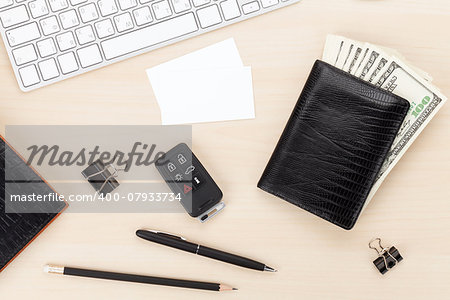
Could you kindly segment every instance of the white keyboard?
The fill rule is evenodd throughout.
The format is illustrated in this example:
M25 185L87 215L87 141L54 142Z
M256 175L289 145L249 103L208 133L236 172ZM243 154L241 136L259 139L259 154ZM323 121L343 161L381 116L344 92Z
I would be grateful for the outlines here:
M29 91L142 53L237 22L298 2L299 0L90 0L0 0L0 31L20 88L24 91Z

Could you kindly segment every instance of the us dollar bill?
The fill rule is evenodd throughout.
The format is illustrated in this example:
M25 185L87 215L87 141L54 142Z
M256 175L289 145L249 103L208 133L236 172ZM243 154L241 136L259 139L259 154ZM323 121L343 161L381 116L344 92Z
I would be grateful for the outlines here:
M340 56L345 52L344 47L347 40L345 37L334 35L328 35L326 39L325 47L323 53L322 60L334 66L336 66Z
M367 206L382 183L393 168L418 136L445 103L447 99L440 91L429 82L416 73L406 64L394 57L384 75L377 81L376 85L405 99L410 102L410 108L387 156L378 174L375 182L368 196L365 206Z
M431 83L432 78L429 74L413 66L395 50L367 43L363 43L340 36L330 35L327 38L327 45L324 50L324 60L363 80L367 81L383 89L408 100L410 107L390 150L378 174L367 199L364 208L369 204L374 195L388 175L414 141L448 99ZM347 55L344 60L343 55Z
M364 45L361 43L355 41L351 41L352 45L350 46L351 50L342 68L345 72L351 73L351 72L355 67L358 60L361 56L363 51Z
M354 51L353 55L350 55L350 58L347 63L344 67L344 70L349 73L354 69L358 60L362 54L363 52L363 48L361 47L356 47Z
M364 79L369 72L372 67L374 66L375 62L379 56L381 54L375 50L371 50L367 60L363 65L362 68L359 69L355 75L361 79Z
M355 75L357 71L361 66L363 62L367 56L369 52L369 47L367 43L362 47L362 51L358 58L355 57L354 60L354 65L350 68L349 69L349 73L353 75Z
M397 50L386 47L379 46L381 49L392 57L396 57L401 60L406 64L417 74L426 80L426 81L431 82L433 81L433 77L429 74L421 69L415 66L414 66L400 53Z
M368 80L371 84L380 72L385 66L388 62L388 58L386 58L382 57L378 63L377 65L376 63L376 69L373 71Z
M355 76L359 77L359 78L369 82L372 82L374 79L389 60L390 56L386 53L379 47L375 45L368 44L368 55L363 61L361 65L355 73Z

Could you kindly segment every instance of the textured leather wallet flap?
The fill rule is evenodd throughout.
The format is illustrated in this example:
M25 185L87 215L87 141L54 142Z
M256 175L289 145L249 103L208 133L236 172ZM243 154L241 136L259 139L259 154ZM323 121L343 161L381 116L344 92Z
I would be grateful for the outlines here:
M409 102L399 97L365 82L326 63L317 60L314 66L286 127L259 182L258 187L298 206L345 229L350 229L354 226L377 175L409 108Z

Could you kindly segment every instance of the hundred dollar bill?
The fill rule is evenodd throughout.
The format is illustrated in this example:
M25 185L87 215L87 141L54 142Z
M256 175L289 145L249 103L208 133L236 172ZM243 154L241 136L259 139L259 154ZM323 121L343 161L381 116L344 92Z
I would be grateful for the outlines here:
M415 72L426 80L430 82L434 81L433 80L433 77L428 73L419 68L414 66L400 53L396 50L391 48L379 46L384 52L388 54L392 57L396 57L401 60L406 64Z
M378 59L375 63L373 68L369 74L370 74L370 76L366 76L365 80L371 83L373 83L375 78L377 78L380 73L382 74L384 74L380 72L385 69L386 66L391 59L387 56L384 56L380 55Z
M351 74L360 77L364 67L368 63L369 58L366 59L369 50L376 50L376 52L370 54L377 56L378 60L380 60L369 66L369 69L366 73L370 73L370 76L367 81L372 82L379 72L383 73L380 64L385 64L389 57L395 56L400 59L414 71L426 80L432 82L433 78L426 72L412 65L396 50L386 47L378 46L367 43L363 43L337 35L329 34L327 37L323 54L322 60L343 70ZM371 66L376 66L374 75L370 68ZM384 57L379 57L379 52L384 53ZM359 70L358 74L355 73ZM364 74L364 77L368 74Z
M328 35L326 39L325 48L324 48L322 60L334 66L336 66L337 63L340 56L343 52L343 48L346 40L348 40L344 37L335 35Z
M351 73L351 72L355 67L358 60L362 55L364 46L363 44L355 41L351 41L352 43L350 54L346 60L342 69L346 72Z
M386 72L381 76L375 84L380 87L397 95L409 101L410 103L410 108L407 115L379 172L365 204L366 207L386 177L418 136L444 104L447 99L439 90L412 70L410 67L399 59L393 57Z
M353 41L346 39L342 45L342 48L339 56L335 66L340 69L342 69L349 59L351 53L355 47L355 43Z
M364 80L371 82L375 77L381 69L382 69L389 59L389 55L382 50L378 47L374 45L368 44L368 53L362 62L360 66L354 75Z
M393 168L418 136L448 99L430 82L434 79L427 73L413 66L395 50L367 43L363 44L340 36L328 35L327 40L327 45L324 50L324 60L347 72L410 101L410 108L387 156L379 172L365 204L364 208L368 205L382 183Z
M362 51L358 58L355 59L353 66L350 66L349 69L349 73L353 75L355 75L357 71L361 66L363 62L367 56L369 52L369 46L366 42L362 47Z

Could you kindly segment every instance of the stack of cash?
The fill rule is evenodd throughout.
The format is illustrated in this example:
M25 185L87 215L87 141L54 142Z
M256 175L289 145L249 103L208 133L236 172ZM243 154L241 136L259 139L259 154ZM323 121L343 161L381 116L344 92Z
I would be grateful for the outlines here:
M441 94L440 90L431 83L433 79L429 74L413 66L395 50L367 43L355 41L341 36L329 35L327 38L322 60L338 68L374 85L391 92L409 101L410 108L403 124L386 158L374 184L366 202L368 204L386 177L416 138L444 104L447 98Z

